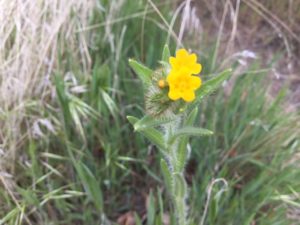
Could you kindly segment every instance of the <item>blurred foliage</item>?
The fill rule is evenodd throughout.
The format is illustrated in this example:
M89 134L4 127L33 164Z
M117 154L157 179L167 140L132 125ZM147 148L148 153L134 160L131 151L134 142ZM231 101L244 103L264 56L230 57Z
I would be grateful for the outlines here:
M142 137L134 133L126 118L128 114L141 118L143 111L142 85L128 65L128 58L133 58L152 68L159 66L157 62L169 35L167 27L148 1L136 1L124 0L123 5L118 5L118 1L101 1L93 13L90 23L94 32L88 49L93 63L91 74L83 74L78 62L69 61L68 54L61 55L59 69L51 81L56 87L56 99L46 103L43 112L38 112L48 117L55 125L55 134L43 130L45 136L37 138L31 137L26 140L24 161L18 160L16 167L14 193L9 193L10 188L5 185L0 187L0 224L109 224L127 211L136 211L137 224L144 224L146 213L148 220L147 224L162 224L164 216L169 215L170 224L174 224L174 217L163 189L158 151ZM190 183L190 212L193 219L190 224L198 224L207 202L207 188L214 179L222 177L228 182L228 190L220 195L223 186L215 185L212 189L205 224L257 224L268 225L293 223L286 217L288 210L299 209L299 199L296 194L300 192L299 169L291 160L299 150L299 115L284 113L281 104L285 99L284 88L274 100L267 99L266 91L269 81L263 72L252 72L260 69L260 64L252 67L240 74L236 71L236 82L215 93L213 98L202 102L197 122L200 126L215 131L215 136L192 140L192 157L186 168L186 175ZM212 61L215 49L208 46L205 50L210 53L200 58L204 68L203 79L207 80L219 65ZM153 1L167 21L171 21L170 9L174 7L170 1ZM170 38L171 54L175 49L175 41ZM70 70L74 76L68 80L65 75ZM233 63L233 72L238 67Z

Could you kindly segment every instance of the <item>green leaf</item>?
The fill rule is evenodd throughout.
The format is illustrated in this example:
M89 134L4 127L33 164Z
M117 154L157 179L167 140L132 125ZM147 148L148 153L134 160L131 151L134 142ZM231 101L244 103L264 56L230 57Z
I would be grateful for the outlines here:
M162 55L162 61L160 63L162 64L163 68L164 77L165 76L167 76L167 74L170 69L169 61L170 55L170 51L168 46L167 43L164 47Z
M149 85L151 81L151 77L154 72L150 69L143 65L132 59L129 59L129 64L130 66L138 76L140 78L144 85Z
M146 129L157 126L168 123L172 121L173 120L168 118L162 119L155 119L148 115L147 115L134 124L134 129L137 131L145 130Z
M170 51L168 46L167 43L164 47L162 55L162 61L167 62L168 64L170 56Z
M106 90L110 85L111 79L111 71L107 63L100 65L98 61L94 65L92 73L91 92L93 94L93 98L94 97L98 96L99 90L102 89Z
M94 176L87 166L86 167L83 163L79 162L79 163L75 165L75 167L83 185L86 192L90 200L93 201L96 207L99 211L100 212L102 212L103 208L103 200L102 191L100 188L99 182Z
M55 76L55 81L56 91L58 98L58 100L62 109L64 122L64 127L66 132L68 136L70 136L71 126L71 114L69 105L70 101L70 100L65 91L65 87L63 79L58 75Z
M181 199L185 197L187 192L187 188L186 183L182 175L178 174L174 174L175 190L174 192L175 198Z
M180 138L178 146L177 155L178 162L177 163L177 171L181 172L183 170L186 163L187 158L188 154L187 150L188 138L187 136L184 136ZM194 123L198 114L198 109L196 106L187 117L185 121L184 126L190 126L194 125Z
M163 224L164 210L163 204L162 189L161 191L159 187L156 189L158 189L157 194L158 203L159 211L159 215L156 221L156 224L159 225L163 225L164 223Z
M142 222L137 213L134 213L134 216L136 225L142 225Z
M172 193L172 184L173 182L172 175L166 162L164 159L161 159L161 163L160 164L162 172L165 182L166 188L168 193Z
M184 136L208 136L213 134L213 132L207 129L202 128L192 127L187 126L182 128L181 128L177 130L171 138L169 142L172 143L174 142L177 137Z
M37 147L34 141L30 141L29 144L28 151L29 149L29 155L31 160L31 164L32 164L30 168L31 170L32 175L34 179L34 180L38 177L36 176L40 176L41 172L40 174L41 169L39 167L37 156Z
M147 225L152 225L156 223L154 223L155 219L156 211L155 200L153 194L152 190L151 192L150 190L149 200L147 202Z
M184 124L186 126L190 126L194 125L194 123L198 114L198 109L196 106L190 113L187 117L187 118Z
M104 101L108 109L112 116L116 119L119 116L117 115L119 110L118 109L117 105L116 104L109 94L103 90L101 90L101 94Z
M280 107L278 107L284 100L287 95L289 89L289 85L286 84L282 89L281 87L281 89L272 103L269 108L267 112L267 114L269 118L273 118L274 113L275 115L276 109L280 109Z
M70 111L71 117L75 125L76 130L78 131L80 135L83 139L84 141L85 139L84 129L80 118L80 111L78 106L75 101L70 101L69 105L69 109Z
M147 129L139 131L141 133L147 138L154 144L159 148L164 151L166 150L164 142L163 134L156 129L154 128L147 128ZM138 118L131 116L127 116L128 121L134 126L136 122L140 121L139 120Z
M36 192L35 192L30 189L24 189L20 187L18 187L16 188L18 192L22 197L22 201L28 205L40 206L39 205L40 202L38 196L36 194Z
M200 101L205 97L211 94L219 88L225 80L229 79L229 78L231 75L232 69L229 69L224 71L215 77L207 81L197 90L196 95L196 99L195 103L199 102Z
M15 218L17 218L19 213L20 209L16 207L17 208L15 208L9 212L2 218L0 220L0 225L10 224L14 224L12 223L8 223L6 222L11 221Z

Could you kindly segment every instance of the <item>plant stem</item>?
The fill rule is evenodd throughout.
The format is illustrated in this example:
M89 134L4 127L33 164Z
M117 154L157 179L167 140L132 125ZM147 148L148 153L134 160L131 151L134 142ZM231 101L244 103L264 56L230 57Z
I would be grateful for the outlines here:
M187 206L186 201L187 193L184 194L184 196L175 196L174 194L176 194L176 190L175 193L173 193L174 199L175 205L175 209L177 216L177 221L178 225L185 225L188 223L186 222L187 216ZM177 188L178 190L179 186L178 188L175 184L175 189ZM185 181L184 178L183 180ZM176 183L175 181L174 183Z
M172 133L178 129L178 122L173 122L164 127L165 129L165 141L167 142L169 158L168 156L167 158L169 166L168 167L170 174L172 174L172 178L171 193L170 193L174 206L175 212L177 216L177 224L180 225L187 225L187 213L188 207L186 203L186 199L188 194L187 191L187 185L184 176L184 168L180 171L178 171L178 156L177 158L178 152L178 144L176 141L171 144L170 144L169 140L172 135Z

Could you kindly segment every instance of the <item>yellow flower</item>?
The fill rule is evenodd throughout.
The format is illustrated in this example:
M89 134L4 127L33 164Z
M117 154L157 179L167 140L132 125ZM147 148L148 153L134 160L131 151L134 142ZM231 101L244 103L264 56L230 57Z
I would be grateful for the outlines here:
M169 91L168 95L171 100L177 100L181 98L186 102L190 102L194 100L195 98L195 90L197 90L201 85L201 80L199 77L191 75L190 70L185 67L180 68L182 69L177 70L173 69L167 77L168 85L169 83Z
M190 54L184 49L179 49L176 53L176 57L170 57L169 61L171 65L171 70L167 77L167 81L169 85L169 91L168 95L171 100L177 100L181 98L187 102L192 102L195 98L195 91L200 87L202 82L200 78L196 76L193 76L193 74L199 74L202 68L201 64L197 63L197 58L196 54Z
M201 64L197 63L197 58L196 54L190 54L184 49L178 49L176 53L176 57L170 57L169 61L173 70L178 70L182 68L183 67L187 68L188 72L191 74L198 74L201 72L202 68Z

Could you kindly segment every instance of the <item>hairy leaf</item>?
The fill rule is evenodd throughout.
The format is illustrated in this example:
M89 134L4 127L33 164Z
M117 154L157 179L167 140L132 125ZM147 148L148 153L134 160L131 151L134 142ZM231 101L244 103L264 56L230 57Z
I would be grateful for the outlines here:
M138 76L140 78L144 85L149 85L151 81L151 77L153 73L153 71L145 66L132 59L129 59L129 64L130 66Z
M147 128L147 129L139 131L141 133L147 138L154 144L159 148L164 151L166 149L164 145L164 143L163 134L161 132L154 128ZM131 116L127 116L128 121L134 126L136 122L140 121L139 120L138 118Z

